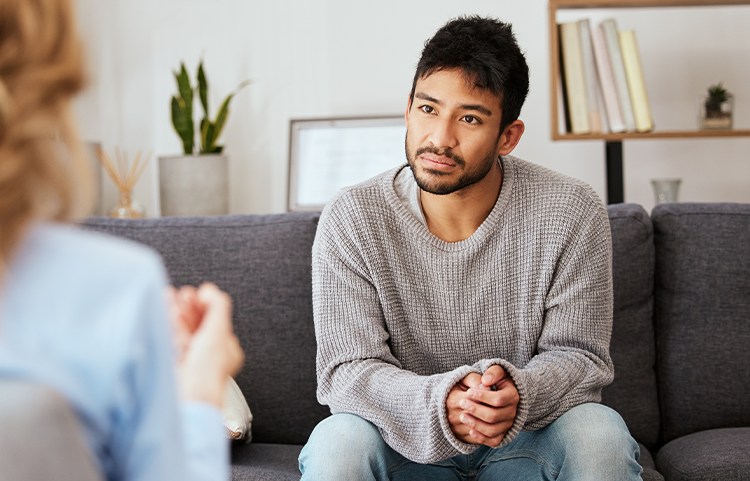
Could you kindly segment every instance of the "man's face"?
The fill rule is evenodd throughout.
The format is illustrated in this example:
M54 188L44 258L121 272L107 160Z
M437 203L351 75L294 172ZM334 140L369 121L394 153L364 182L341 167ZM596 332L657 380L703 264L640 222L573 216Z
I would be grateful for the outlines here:
M407 158L418 185L423 190L440 196L456 192L481 180L485 177L497 160L499 154L500 140L501 102L499 98L488 91L477 89L461 70L441 70L417 81L414 97L407 109L406 117L407 131L405 146Z

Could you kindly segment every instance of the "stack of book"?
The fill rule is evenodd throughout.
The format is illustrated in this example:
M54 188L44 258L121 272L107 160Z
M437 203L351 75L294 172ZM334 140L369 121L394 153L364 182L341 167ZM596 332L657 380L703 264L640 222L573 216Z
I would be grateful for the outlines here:
M593 28L588 19L558 24L560 52L560 72L563 106L565 115L566 131L576 134L635 132L649 132L654 126L645 87L640 58L634 30L618 31L615 19L608 19Z

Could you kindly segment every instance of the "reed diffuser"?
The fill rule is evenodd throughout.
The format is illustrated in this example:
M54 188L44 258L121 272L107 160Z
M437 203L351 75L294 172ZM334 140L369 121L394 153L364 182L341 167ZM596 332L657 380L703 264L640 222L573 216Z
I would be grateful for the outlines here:
M115 147L116 164L101 148L97 148L97 155L101 164L118 189L120 196L118 204L110 214L112 218L134 219L141 218L142 214L133 208L131 195L136 183L144 171L152 155L152 151L148 153L145 158L141 158L141 151L139 150L131 167L126 151L120 152L119 148Z

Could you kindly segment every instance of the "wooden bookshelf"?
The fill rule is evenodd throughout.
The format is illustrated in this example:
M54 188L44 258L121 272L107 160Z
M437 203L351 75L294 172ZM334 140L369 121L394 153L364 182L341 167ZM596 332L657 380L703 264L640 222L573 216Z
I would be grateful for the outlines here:
M557 10L564 9L647 8L656 7L733 6L750 5L750 0L550 0L548 6L549 21L550 61L551 70L550 79L550 119L551 137L553 141L578 140L597 140L606 142L607 193L608 203L618 203L624 201L622 162L622 140L649 139L727 138L734 137L750 137L750 129L714 130L694 130L664 131L656 130L645 133L630 132L626 133L580 134L563 133L559 132L560 117L558 112L560 101L558 94L558 85L560 73L559 56L559 43L557 27Z
M655 131L643 133L609 133L587 134L562 134L558 132L553 132L552 140L594 140L619 141L633 139L642 139L646 140L653 139L717 138L728 137L750 137L750 129L732 129L730 130L705 130Z
M745 5L750 3L745 0L551 0L549 4L554 4L558 8L626 8L665 7L704 6L720 6Z

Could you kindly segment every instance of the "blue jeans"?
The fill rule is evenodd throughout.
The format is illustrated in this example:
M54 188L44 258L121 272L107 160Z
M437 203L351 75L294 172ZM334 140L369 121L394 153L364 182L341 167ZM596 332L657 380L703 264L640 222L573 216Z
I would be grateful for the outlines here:
M546 427L536 431L522 432L509 444L498 449L482 446L471 454L457 456L432 464L420 464L409 461L387 445L374 425L358 416L347 414L335 414L318 424L298 458L303 480L359 481L372 480L454 480L458 481L541 480L612 481L639 480L642 469L638 463L640 453L638 445L630 435L624 422L617 412L601 404L584 404L573 408Z

